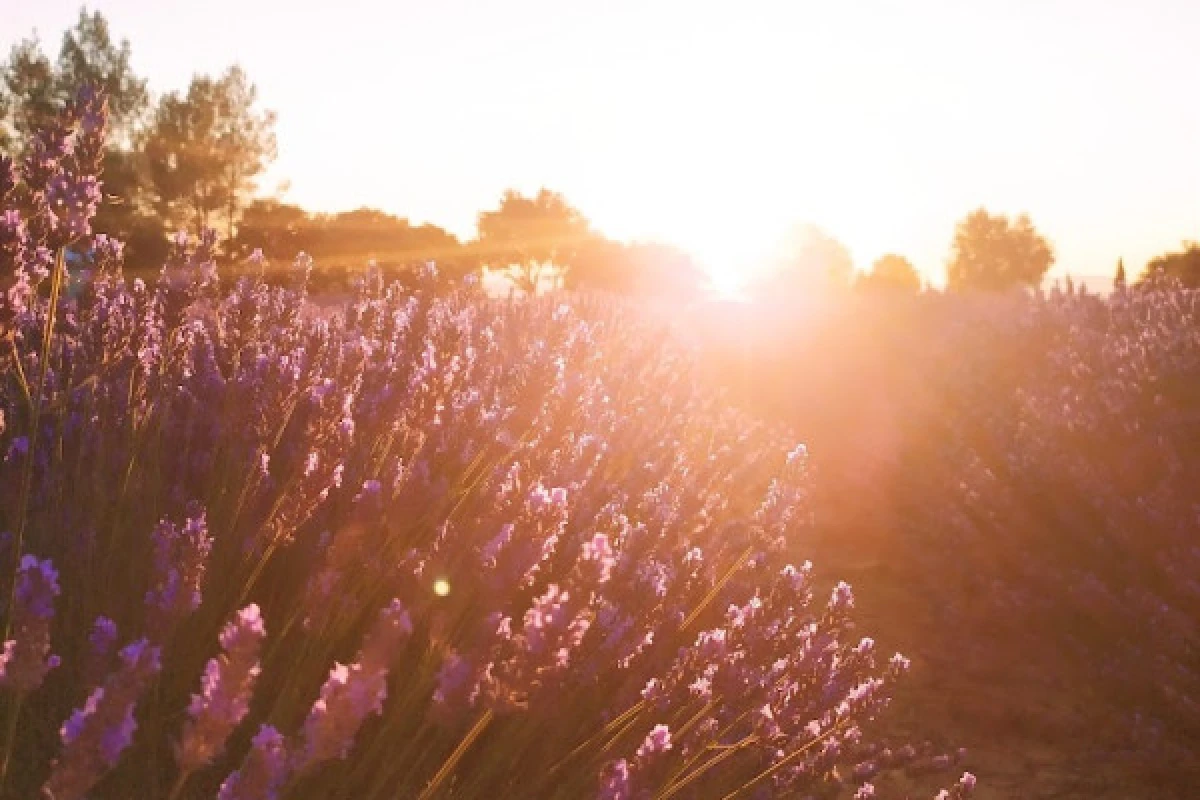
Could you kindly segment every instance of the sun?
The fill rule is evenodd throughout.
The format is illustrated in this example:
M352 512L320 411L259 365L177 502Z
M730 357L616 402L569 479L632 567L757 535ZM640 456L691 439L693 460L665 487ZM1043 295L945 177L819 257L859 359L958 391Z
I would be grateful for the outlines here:
M678 248L688 254L704 277L703 283L713 296L725 300L746 300L755 283L778 266L778 254L795 217L789 197L766 189L752 192L730 183L715 201L710 193L689 189L695 184L681 177L676 186L634 198L600 193L586 207L597 228L618 240L660 243Z
M693 254L698 265L707 276L707 287L718 299L734 301L748 301L754 284L772 269L772 253L776 247L777 235L759 226L744 225L733 227L731 236L728 228L721 237L700 231L683 244L684 248Z
M718 261L710 263L702 262L701 266L707 277L706 286L715 296L723 300L743 301L748 298L749 281L747 275L734 264L726 261Z

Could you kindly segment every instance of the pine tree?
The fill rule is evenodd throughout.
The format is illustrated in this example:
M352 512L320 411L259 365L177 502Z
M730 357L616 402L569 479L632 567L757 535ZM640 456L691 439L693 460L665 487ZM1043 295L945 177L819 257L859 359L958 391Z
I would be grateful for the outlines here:
M1125 289L1127 284L1125 268L1123 262L1123 258L1119 258L1113 285L1115 290L1121 291Z

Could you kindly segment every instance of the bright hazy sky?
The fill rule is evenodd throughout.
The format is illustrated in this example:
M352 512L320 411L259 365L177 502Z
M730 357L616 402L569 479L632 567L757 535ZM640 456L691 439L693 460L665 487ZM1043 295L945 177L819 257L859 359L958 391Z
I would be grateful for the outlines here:
M235 60L245 66L265 105L278 111L279 159L265 188L289 180L288 198L312 209L336 210L369 205L470 235L478 209L493 207L505 187L559 189L601 229L619 238L653 237L678 243L729 270L772 243L791 222L814 222L847 244L860 270L888 250L905 254L926 274L940 279L956 220L980 204L1001 213L1026 211L1059 252L1057 272L1110 275L1118 255L1136 272L1149 257L1200 235L1200 47L1200 3L1195 0L776 0L603 0L339 0L330 3L301 0L109 0L92 3L132 45L135 66L157 92L184 87L193 72L218 72ZM0 47L36 29L52 56L80 0L0 0Z

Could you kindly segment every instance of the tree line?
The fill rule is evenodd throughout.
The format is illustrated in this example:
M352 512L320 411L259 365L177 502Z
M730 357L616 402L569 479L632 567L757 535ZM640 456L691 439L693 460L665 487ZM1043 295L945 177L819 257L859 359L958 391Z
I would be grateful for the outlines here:
M236 64L217 76L194 75L187 88L153 97L146 81L132 70L130 42L115 39L103 14L82 8L75 24L64 33L55 59L46 54L36 36L17 42L0 70L0 149L19 155L32 130L50 120L83 83L95 85L107 94L112 123L104 157L104 199L93 228L124 240L130 265L156 268L166 256L169 233L180 228L214 227L225 236L226 258L237 263L259 249L268 259L288 260L301 250L311 255L334 281L372 260L390 271L433 260L452 279L485 268L507 275L515 287L530 293L548 285L670 295L699 291L706 273L687 251L660 243L621 243L604 236L561 194L545 188L531 195L506 190L495 208L479 213L475 238L464 242L446 229L367 208L337 213L312 213L274 197L260 197L258 182L276 155L275 112L260 108L256 86ZM947 267L948 290L994 290L1039 286L1054 262L1054 249L1026 215L1011 217L978 208L957 224ZM772 296L799 290L857 289L866 292L916 293L924 289L918 270L901 254L885 254L866 272L857 272L846 247L816 227L798 227L782 259L747 291ZM1200 288L1200 244L1185 241L1183 250L1151 259L1136 283L1172 278ZM1119 262L1114 285L1126 285L1125 267Z

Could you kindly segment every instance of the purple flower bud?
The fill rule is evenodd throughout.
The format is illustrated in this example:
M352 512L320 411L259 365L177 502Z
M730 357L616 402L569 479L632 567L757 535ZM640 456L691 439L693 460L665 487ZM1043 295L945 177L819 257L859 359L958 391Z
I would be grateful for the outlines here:
M600 786L597 796L597 800L631 800L633 796L632 782L629 765L626 760L622 759L607 764L600 773Z
M854 607L854 599L852 590L849 584L843 581L837 584L832 592L829 607L832 612L839 612L844 613Z
M653 756L669 751L672 747L670 731L666 724L657 724L646 737L635 753L639 761L644 761Z
M60 663L58 657L50 654L50 624L54 615L54 598L59 596L58 575L50 560L40 560L26 553L21 559L16 578L15 603L11 628L14 638L5 642L3 652L0 656L0 684L20 692L28 692L40 686L46 674Z
M386 695L387 674L401 644L412 633L412 622L397 599L380 613L375 624L365 638L356 663L349 665L335 664L304 724L302 732L303 746L293 765L297 772L333 758L345 759L352 748L354 738L367 716L381 713Z
M90 222L103 198L98 179L91 175L77 176L61 173L52 178L47 186L47 198L48 208L57 227L67 243L91 233Z
M199 607L207 560L212 544L204 512L188 518L182 530L165 519L154 529L154 584L145 599L151 610L150 629L155 636L162 635L175 624Z
M217 800L277 800L288 775L286 748L283 737L271 725L263 725L253 739L251 747L240 768L229 776L222 784L217 795Z
M595 533L591 540L584 542L582 546L582 559L585 564L593 565L598 573L598 582L602 583L607 582L616 563L616 558L608 536L602 533Z
M139 697L161 668L158 649L143 639L126 646L120 653L121 666L100 687L93 690L82 708L76 710L61 728L62 753L54 763L50 776L43 788L43 793L60 800L79 800L116 764L121 754L131 743L136 726L134 710Z
M251 604L237 613L234 620L227 624L219 636L224 654L208 661L203 675L201 693L193 695L178 752L180 768L185 774L209 763L223 751L226 740L248 712L251 693L260 672L259 653L266 634L258 606Z
M450 653L443 662L436 677L436 686L432 696L433 710L438 717L445 719L453 718L470 704L470 696L473 690L472 683L476 673L471 662L455 653Z

